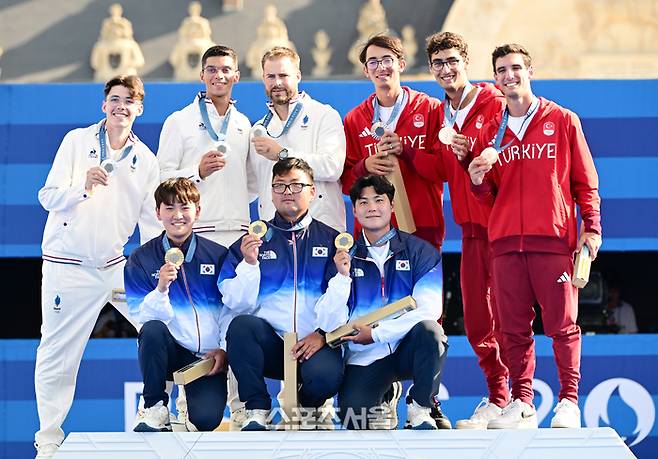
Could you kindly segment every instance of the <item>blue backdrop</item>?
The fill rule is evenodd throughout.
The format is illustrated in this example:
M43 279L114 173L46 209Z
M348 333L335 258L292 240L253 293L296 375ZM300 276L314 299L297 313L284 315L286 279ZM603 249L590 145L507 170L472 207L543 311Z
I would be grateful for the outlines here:
M578 81L537 81L533 83L535 93L554 100L579 114L599 172L603 202L602 211L605 240L602 250L658 250L658 186L653 174L658 168L658 80ZM73 128L92 124L101 118L102 85L96 84L73 84L13 85L0 85L0 257L40 257L40 242L46 214L37 201L37 192L44 182L54 155L65 133ZM196 84L152 83L146 85L145 113L135 124L135 132L156 152L161 125L167 115L189 103L200 86ZM337 81L327 82L314 81L302 84L302 88L319 100L332 104L343 116L371 92L370 82ZM261 82L242 82L233 89L238 108L254 122L265 112L265 98ZM460 251L460 234L452 219L450 206L446 205L447 240L444 247L447 252ZM444 96L435 82L411 82L410 86L438 97Z
M658 380L655 376L658 360L658 335L583 336L582 379L580 387L580 406L585 427L611 426L621 435L639 458L654 458L658 449L658 427L655 422L655 407L658 400ZM131 339L90 340L80 369L74 403L64 426L65 431L120 431L131 427L135 412L137 395L141 390L141 378L136 357L136 341ZM33 382L34 360L38 342L34 340L0 340L0 457L18 459L34 457L33 436L38 424ZM486 384L470 346L464 337L451 337L440 394L444 411L454 421L469 416L486 391ZM559 389L550 340L543 336L537 336L537 368L534 385L536 396L535 400L541 427L548 427ZM400 406L399 412L403 423L407 408ZM271 382L271 393L277 394L276 384Z

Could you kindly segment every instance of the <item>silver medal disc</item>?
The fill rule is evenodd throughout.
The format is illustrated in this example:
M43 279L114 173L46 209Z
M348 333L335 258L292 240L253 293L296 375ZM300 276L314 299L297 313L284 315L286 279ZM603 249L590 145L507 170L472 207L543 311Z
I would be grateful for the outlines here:
M376 138L377 139L381 138L385 133L385 129L383 125L379 122L377 122L372 125L371 130L372 136Z
M227 154L229 149L227 142L221 141L217 144L216 149L217 151L223 154Z
M493 165L494 164L498 161L498 157L499 153L494 147L487 147L482 151L481 156L486 160L489 165Z
M267 132L263 125L256 125L253 129L253 137L263 137L267 135Z
M114 172L116 168L116 162L110 159L107 159L101 163L100 167L104 169L107 174L111 176Z

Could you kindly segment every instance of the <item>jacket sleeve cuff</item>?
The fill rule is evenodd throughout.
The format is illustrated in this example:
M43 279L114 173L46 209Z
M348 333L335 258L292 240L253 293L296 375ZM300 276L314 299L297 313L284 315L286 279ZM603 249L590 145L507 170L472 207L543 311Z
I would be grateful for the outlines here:
M361 177L368 175L368 172L365 166L365 158L357 162L352 169L352 173L355 180Z

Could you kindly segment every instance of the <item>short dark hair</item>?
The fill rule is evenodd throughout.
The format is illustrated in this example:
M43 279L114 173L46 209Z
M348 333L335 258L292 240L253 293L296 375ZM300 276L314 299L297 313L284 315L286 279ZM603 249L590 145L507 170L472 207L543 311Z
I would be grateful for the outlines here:
M431 59L432 55L433 54L443 50L456 49L464 59L468 59L468 45L464 38L460 35L452 32L443 32L439 33L436 33L426 38L426 51L428 59Z
M178 178L171 178L164 181L158 186L154 193L156 204L156 208L159 209L161 204L172 205L177 201L183 204L193 203L197 208L200 203L200 194L197 188L193 182L186 178L180 177Z
M495 48L492 54L492 63L494 74L496 73L496 60L509 54L521 54L526 68L529 68L532 64L532 59L530 54L528 50L523 46L519 44L512 43L502 45Z
M404 59L404 51L401 40L399 38L383 34L379 34L370 38L365 44L361 50L359 56L359 61L365 65L366 61L367 49L371 46L376 46L387 49L393 52L396 57L400 60Z
M232 58L237 70L238 64L238 59L237 54L232 48L225 46L221 45L217 45L211 47L206 50L202 57L201 63L202 65L202 69L205 68L206 62L208 58L217 56L220 57L228 56L228 57Z
M112 88L116 86L123 86L127 88L131 97L135 100L143 101L145 94L143 82L137 75L119 75L106 82L104 89L104 96L107 97Z
M360 197L363 190L368 187L373 187L376 193L380 195L384 194L388 196L390 202L394 201L395 187L385 176L370 175L366 176L363 176L357 179L351 187L349 191L350 199L354 206Z
M307 162L303 159L294 157L284 159L280 160L275 163L272 170L272 178L279 176L279 177L288 174L291 170L296 169L300 170L306 173L312 183L314 183L314 175L313 170Z

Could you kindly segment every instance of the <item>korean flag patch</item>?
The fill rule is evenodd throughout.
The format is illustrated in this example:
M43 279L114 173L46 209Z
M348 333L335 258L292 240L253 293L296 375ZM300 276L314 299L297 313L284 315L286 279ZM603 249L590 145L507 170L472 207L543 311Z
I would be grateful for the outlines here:
M215 273L215 265L213 264L200 264L200 274L203 275L214 275Z
M409 260L396 260L396 271L410 271L410 264Z
M328 257L328 248L326 247L313 247L312 250L312 257Z

